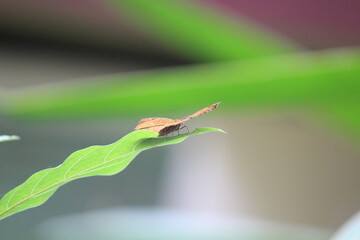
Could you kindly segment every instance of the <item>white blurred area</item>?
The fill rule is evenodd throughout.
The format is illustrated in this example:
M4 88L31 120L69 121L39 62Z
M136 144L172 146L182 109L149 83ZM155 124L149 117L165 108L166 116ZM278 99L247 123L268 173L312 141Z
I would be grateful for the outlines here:
M166 240L170 239L179 240L241 240L256 239L260 240L277 239L306 240L323 240L328 239L329 233L324 231L320 231L315 229L298 227L284 224L281 225L276 223L256 220L251 220L247 218L233 218L225 217L209 214L201 214L164 208L150 208L139 207L137 208L116 208L99 211L94 211L83 214L73 214L53 219L42 224L37 228L40 238L56 240L74 240L78 239L99 240L113 240L117 239L138 240Z

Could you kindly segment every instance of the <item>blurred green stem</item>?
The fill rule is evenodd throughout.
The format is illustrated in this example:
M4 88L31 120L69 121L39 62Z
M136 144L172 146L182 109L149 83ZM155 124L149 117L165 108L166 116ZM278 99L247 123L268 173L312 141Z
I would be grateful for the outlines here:
M205 64L182 68L176 68L99 78L97 81L86 81L34 88L9 92L4 96L1 112L7 116L26 119L55 119L59 120L80 117L115 115L130 116L144 116L148 113L157 114L187 108L191 110L220 101L225 103L222 107L232 109L279 107L312 106L331 103L337 101L359 101L360 77L360 57L359 50L350 49L341 51L330 51L318 53L305 53L223 63Z
M130 13L126 16L141 29L149 34L169 50L184 58L191 59L197 61L217 61L243 59L262 56L266 56L294 51L296 49L295 44L273 33L247 21L233 21L226 16L220 16L219 11L215 12L207 9L205 4L201 7L190 1L158 0L154 1L144 0L107 0L116 7L112 9L119 9L122 14Z

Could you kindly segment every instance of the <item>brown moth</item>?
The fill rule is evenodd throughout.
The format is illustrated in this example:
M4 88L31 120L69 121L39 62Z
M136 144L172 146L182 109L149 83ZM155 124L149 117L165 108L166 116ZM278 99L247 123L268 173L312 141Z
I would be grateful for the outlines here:
M198 111L193 114L186 117L182 119L175 119L175 120L167 118L147 118L140 120L138 124L135 128L137 130L144 129L159 133L159 136L163 136L173 132L179 130L182 124L194 117L200 116L208 112L216 109L220 103L221 102L219 102L204 108Z

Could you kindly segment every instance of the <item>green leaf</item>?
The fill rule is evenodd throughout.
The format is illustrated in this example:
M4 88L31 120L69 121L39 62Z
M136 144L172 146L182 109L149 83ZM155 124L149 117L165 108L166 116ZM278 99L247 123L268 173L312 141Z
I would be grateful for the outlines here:
M257 57L274 55L282 53L291 52L298 48L297 44L285 39L271 31L261 27L257 24L252 24L249 19L236 21L221 14L221 11L211 11L210 8L202 7L198 4L194 4L190 1L178 1L158 0L154 1L142 0L109 0L114 11L119 11L122 16L126 12L126 17L135 22L162 45L179 56L196 61L219 61L250 58Z
M359 91L360 85L360 48L343 50L296 54L254 59L250 61L239 61L174 68L163 70L155 70L138 73L99 78L95 81L89 81L81 83L68 83L35 87L19 90L4 92L0 108L0 114L9 117L25 120L59 121L77 118L102 117L118 115L129 117L140 117L147 114L162 115L177 112L183 114L187 111L191 112L199 108L206 106L211 102L227 102L222 108L231 110L232 112L247 109L289 107L303 107L350 98L360 99Z
M61 186L73 180L85 177L100 175L113 175L123 170L141 151L156 147L179 143L183 141L189 136L214 131L219 132L223 132L222 130L213 128L200 128L188 133L172 137L158 137L157 133L146 130L140 130L131 132L116 142L109 145L99 146L92 146L72 153L62 164L57 167L45 169L34 174L26 181L6 194L0 201L0 219L2 219L16 213L42 204Z
M4 142L9 141L19 140L20 138L18 136L14 135L0 135L0 142Z

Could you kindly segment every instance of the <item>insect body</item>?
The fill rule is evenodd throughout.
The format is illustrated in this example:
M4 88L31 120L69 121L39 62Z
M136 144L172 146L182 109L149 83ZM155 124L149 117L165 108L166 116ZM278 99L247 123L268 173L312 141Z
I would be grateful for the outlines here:
M187 117L183 119L177 119L175 120L167 118L146 118L141 120L135 128L137 130L144 129L159 133L159 136L163 136L178 130L181 128L181 125L192 118L202 115L208 112L216 109L220 103L221 102L219 102L204 108Z

